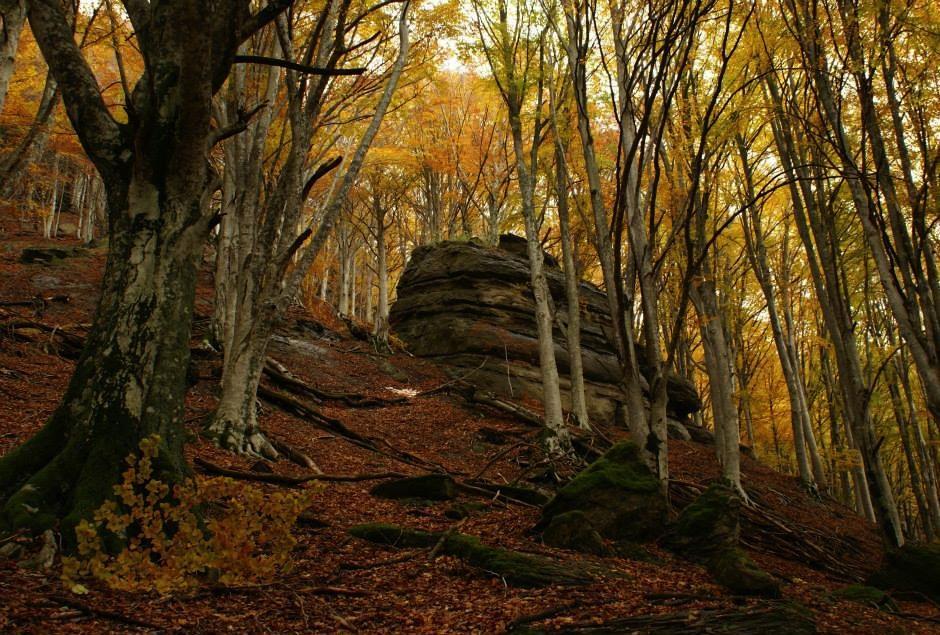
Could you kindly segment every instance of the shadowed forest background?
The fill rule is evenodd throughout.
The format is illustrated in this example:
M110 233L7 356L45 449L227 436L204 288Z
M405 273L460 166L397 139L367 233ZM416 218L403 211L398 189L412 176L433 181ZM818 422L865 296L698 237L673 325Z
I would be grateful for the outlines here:
M937 260L940 207L940 15L933 2L914 0L537 0L237 0L209 3L188 0L0 0L0 588L0 628L16 632L178 631L183 632L683 632L931 632L940 618L940 271Z

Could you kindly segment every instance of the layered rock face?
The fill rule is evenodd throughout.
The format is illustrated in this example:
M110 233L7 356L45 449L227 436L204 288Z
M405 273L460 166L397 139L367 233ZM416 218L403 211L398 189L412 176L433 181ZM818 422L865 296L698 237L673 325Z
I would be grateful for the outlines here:
M415 250L397 286L397 299L390 311L391 327L415 355L433 358L469 375L465 379L478 387L508 397L542 399L534 305L524 241L516 236L503 236L497 249L473 242L444 242ZM610 421L617 417L623 401L618 361L610 343L611 321L605 295L592 284L582 283L580 289L582 353L589 413L594 420ZM567 347L567 309L563 273L548 259L545 270L555 309L555 351L565 409L570 408L569 357ZM673 375L668 382L670 417L682 421L702 406L693 384Z

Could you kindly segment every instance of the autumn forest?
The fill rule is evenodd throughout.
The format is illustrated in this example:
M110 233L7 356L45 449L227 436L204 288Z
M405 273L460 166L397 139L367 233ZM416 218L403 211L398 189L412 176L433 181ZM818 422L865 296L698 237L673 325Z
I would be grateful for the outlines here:
M940 7L928 0L326 0L0 0L0 411L0 630L12 632L363 632L700 633L931 632L940 620L940 68Z

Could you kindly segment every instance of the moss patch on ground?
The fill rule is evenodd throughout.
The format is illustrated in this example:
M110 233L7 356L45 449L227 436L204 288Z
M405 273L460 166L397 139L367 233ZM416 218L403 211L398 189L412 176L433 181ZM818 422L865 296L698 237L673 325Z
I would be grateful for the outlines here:
M349 531L354 536L375 543L389 546L411 548L432 548L440 544L439 553L459 558L472 566L501 577L509 584L522 587L540 587L552 585L577 585L589 583L593 578L584 567L571 563L562 563L542 557L489 546L476 537L460 533L428 532L385 523L371 523L352 527Z

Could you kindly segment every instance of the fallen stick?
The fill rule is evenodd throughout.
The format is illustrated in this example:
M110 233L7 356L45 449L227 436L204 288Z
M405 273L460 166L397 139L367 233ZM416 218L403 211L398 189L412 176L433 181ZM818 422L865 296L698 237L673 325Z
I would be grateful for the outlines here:
M296 377L282 364L271 358L267 358L264 373L275 383L291 392L300 393L313 399L318 403L327 400L341 401L351 407L360 408L373 408L404 403L408 400L404 398L388 399L368 396L358 393L336 393L312 386Z
M26 300L0 301L0 307L32 307L34 306L43 307L47 304L54 303L69 303L71 299L69 295L58 295L42 297L37 295L36 297Z
M331 586L316 586L314 587L307 587L295 590L298 593L307 593L319 595L342 595L358 597L362 597L374 595L372 592L363 590Z
M206 472L237 479L291 486L301 485L313 481L342 482L355 482L393 478L402 478L408 475L398 472L369 473L352 475L328 474L310 474L302 476L294 476L237 470L223 467L210 462L200 457L195 457L194 464Z
M167 627L112 611L105 609L99 609L74 599L59 595L54 595L47 598L49 601L69 607L84 613L94 618L102 618L115 622L138 627L162 631L167 629Z
M563 612L576 608L581 603L577 600L555 607L554 607L535 613L518 617L510 621L506 626L505 632L509 633L521 627L551 618Z

